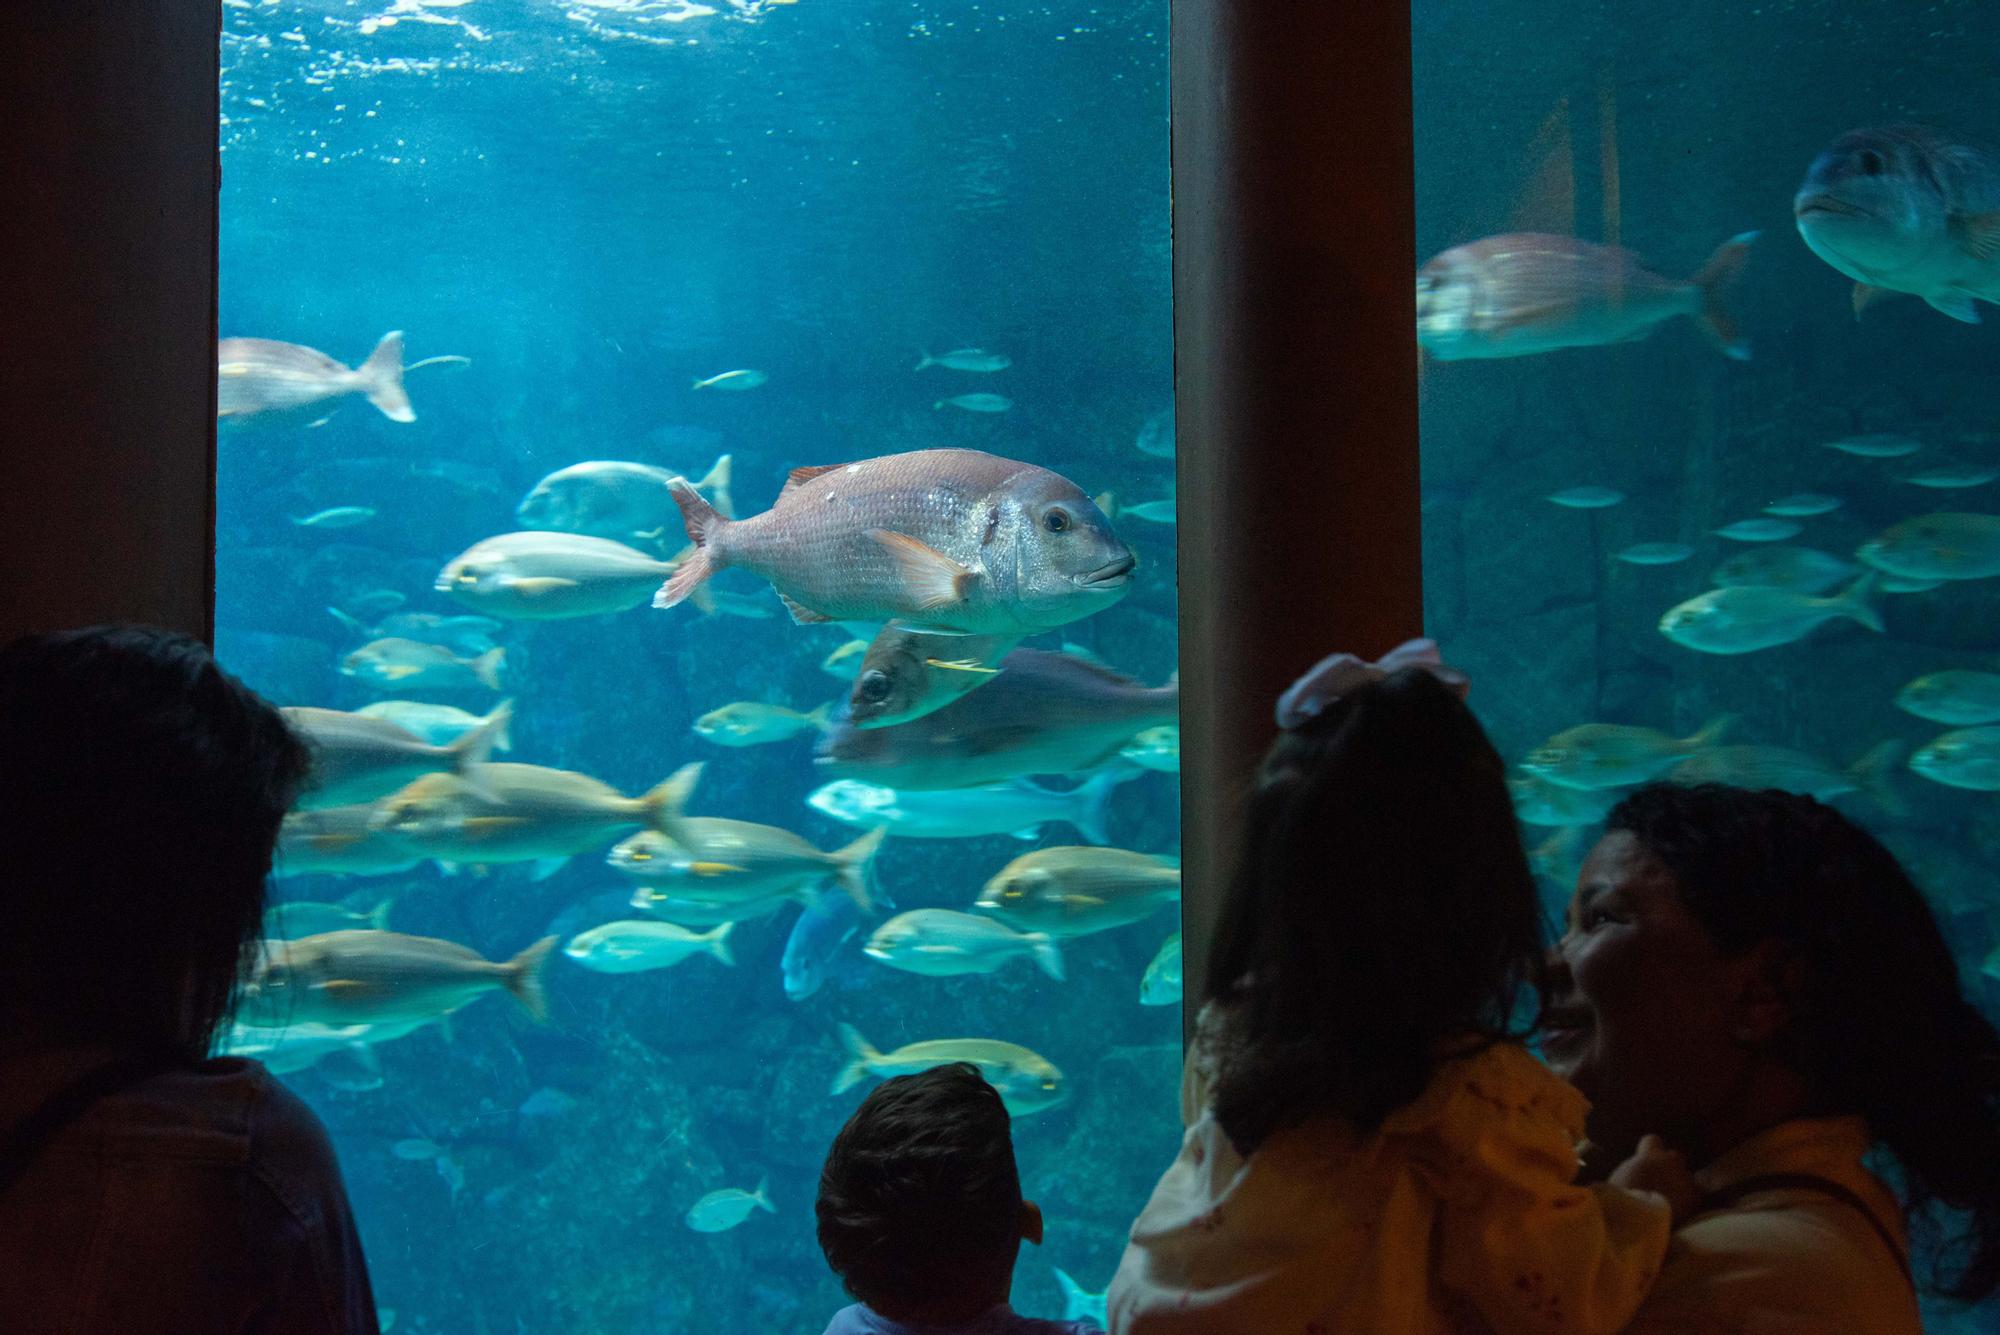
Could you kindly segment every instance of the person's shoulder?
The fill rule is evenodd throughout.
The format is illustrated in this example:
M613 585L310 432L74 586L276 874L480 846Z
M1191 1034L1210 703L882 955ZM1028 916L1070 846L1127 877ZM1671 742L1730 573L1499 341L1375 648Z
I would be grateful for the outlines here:
M1386 1118L1382 1130L1392 1135L1435 1135L1447 1141L1469 1143L1496 1136L1541 1142L1555 1137L1573 1143L1583 1137L1588 1101L1517 1042L1492 1042L1440 1063L1425 1090L1413 1102Z
M822 1335L878 1335L882 1328L875 1314L863 1304L857 1303L842 1309L835 1314Z

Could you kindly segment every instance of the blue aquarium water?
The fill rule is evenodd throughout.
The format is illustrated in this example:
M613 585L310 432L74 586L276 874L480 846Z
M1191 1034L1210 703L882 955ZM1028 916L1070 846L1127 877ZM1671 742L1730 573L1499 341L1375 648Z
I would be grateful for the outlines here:
M2000 667L2000 473L1999 331L2000 265L1965 223L2000 207L2000 155L1971 146L2000 142L2000 88L1989 75L2000 11L1976 0L1920 4L1533 5L1414 5L1420 328L1426 625L1474 680L1472 702L1520 777L1529 841L1557 906L1619 785L1562 764L1549 740L1581 724L1654 728L1659 774L1804 790L1831 801L1882 837L1913 870L1953 943L1967 988L1996 1014L1995 849L2000 846L1993 731L1936 747L1940 735L2000 720L1987 691ZM1916 260L1870 217L1936 217ZM1994 1312L1937 1312L1928 1329L2000 1330ZM1936 541L1908 525L1936 512L1983 517L1941 521ZM1915 123L1928 133L1845 134Z
M1014 1107L1025 1187L1049 1220L1044 1247L1023 1249L1017 1306L1041 1315L1087 1310L1177 1136L1178 968L1151 967L1179 925L1165 3L982 5L907 0L224 0L217 646L225 663L283 705L343 711L400 700L387 712L434 743L511 703L502 771L425 752L405 773L377 767L288 826L274 959L426 938L473 986L390 1011L377 1006L239 1031L320 1113L335 1136L387 1323L400 1332L816 1331L844 1300L813 1239L813 1197L826 1146L877 1074L855 1057L933 1040L969 1040ZM770 582L734 568L655 608L668 565L689 561L667 477L744 518L772 508L790 470L948 447L984 451L1058 474L1064 518L1006 484L1035 542L1099 543L1063 598L1035 603L1022 650L1060 656L993 673L1005 643L940 636L911 660L974 711L895 783L1005 781L899 799L852 771L815 763L815 746L876 753L925 719L823 741L818 710L852 691L853 655L825 662L868 625L794 624ZM1000 585L1034 563L973 571L887 543L786 568L806 610L870 580ZM953 458L898 474L898 510L867 527L966 519ZM946 953L983 972L909 971L925 942L874 936L897 912L976 909L944 922ZM1100 875L1127 909L1063 917L1055 894ZM486 539L530 529L495 565L460 557ZM1005 899L1014 859L1039 854L1024 901Z

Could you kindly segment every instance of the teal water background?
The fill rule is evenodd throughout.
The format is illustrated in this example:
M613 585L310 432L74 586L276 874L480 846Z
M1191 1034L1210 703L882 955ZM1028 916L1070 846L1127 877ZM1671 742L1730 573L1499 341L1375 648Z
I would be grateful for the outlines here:
M221 334L302 342L354 366L388 329L406 331L409 358L469 357L409 373L416 422L398 425L351 397L325 419L225 423L219 439L216 617L221 658L277 703L355 708L377 697L335 668L355 642L326 611L379 588L408 595L406 610L455 611L431 586L444 562L482 537L518 529L513 507L545 473L585 459L633 459L699 473L730 451L740 513L768 507L789 469L940 445L987 448L1137 501L1171 495L1172 464L1133 443L1171 396L1165 2L1025 6L872 0L704 6L649 0L227 1L222 54ZM844 1021L884 1048L933 1037L996 1037L1027 1045L1060 1065L1073 1093L1063 1106L1016 1120L1024 1182L1050 1218L1047 1246L1024 1250L1015 1297L1021 1311L1062 1314L1054 1266L1101 1291L1132 1217L1177 1144L1178 1008L1140 1006L1138 984L1173 915L1069 943L1063 984L1018 963L997 974L936 980L885 969L849 944L819 993L793 1003L779 985L791 909L736 929L737 968L698 958L659 973L607 976L551 961L551 1022L539 1027L499 994L378 1050L384 1081L364 1090L310 1068L289 1077L333 1129L382 1304L403 1332L815 1331L844 1300L813 1241L812 1200L824 1147L862 1094L829 1095ZM689 732L694 717L734 700L813 706L845 692L818 664L846 636L777 619L704 618L688 607L506 628L515 760L585 771L636 794L692 759L710 762L691 811L771 822L830 849L856 834L811 810L810 740L724 751ZM459 941L502 960L537 938L619 916L630 888L588 853L541 882L524 870L282 879L284 897L370 906L392 893L392 928ZM1172 527L1120 524L1144 564L1137 590L1063 636L1150 684L1176 667ZM889 842L877 866L898 907L966 906L987 877L1033 844L1000 837ZM1179 850L1175 778L1149 772L1119 789L1112 840L1154 854ZM683 1223L697 1197L769 1177L775 1212L708 1236ZM1013 358L1003 373L913 372L919 352L978 345ZM693 380L748 366L771 378L751 393L691 392ZM366 526L326 532L291 522L331 506L375 508ZM983 390L1014 401L1001 415L933 408L939 398ZM483 712L498 695L424 696ZM443 1157L401 1158L392 1147L418 1139Z

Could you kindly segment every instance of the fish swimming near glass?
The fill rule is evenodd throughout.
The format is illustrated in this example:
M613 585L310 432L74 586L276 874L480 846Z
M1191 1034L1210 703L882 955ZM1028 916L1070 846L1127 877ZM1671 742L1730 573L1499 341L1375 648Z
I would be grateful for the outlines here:
M1909 759L1909 769L1942 785L1983 792L2000 791L2000 727L1987 726L1961 729L1946 733L1920 748Z
M569 465L542 478L516 508L517 517L528 529L577 533L620 541L655 540L670 532L677 540L681 529L679 511L672 497L672 482L686 480L727 518L736 514L731 490L732 456L723 453L698 481L672 470L632 461L595 460Z
M831 1093L841 1093L871 1076L881 1078L910 1074L951 1062L970 1062L998 1090L1009 1113L1017 1117L1059 1106L1069 1095L1064 1075L1050 1060L1023 1046L991 1039L965 1038L922 1041L885 1053L878 1050L852 1026L844 1023L838 1026L839 1037L850 1059L833 1081Z
M658 584L681 567L608 539L581 534L549 531L522 531L486 538L451 560L439 574L434 588L483 613L509 620L554 620L614 613L644 604Z
M1128 592L1137 560L1092 501L1075 483L1046 469L973 450L941 449L878 457L848 464L794 469L771 510L741 520L728 520L684 482L674 488L694 551L653 599L655 607L674 607L720 570L739 567L771 582L797 623L900 621L914 629L969 635L1027 634L1058 627L1106 608Z
M1569 237L1536 233L1498 235L1446 250L1425 264L1417 275L1418 344L1439 360L1514 357L1565 348L1621 343L1646 338L1662 323L1680 316L1690 316L1715 347L1734 359L1747 359L1750 348L1724 304L1725 293L1741 271L1757 233L1745 232L1722 244L1692 279L1678 282L1647 269L1633 252Z
M857 934L864 916L851 897L840 891L831 889L820 892L812 904L805 906L791 927L781 958L782 983L786 996L793 1001L802 1001L820 990L832 965L848 941Z
M1921 581L1946 581L1990 578L2000 574L2000 516L1958 512L1943 512L1920 516L1900 522L1862 545L1855 554L1862 563L1892 576Z
M989 683L1000 671L999 663L1018 645L1019 636L946 636L914 631L893 623L882 630L866 651L849 697L844 721L857 728L884 727L924 716Z
M1883 297L1899 293L1915 295L1955 321L1979 323L1976 301L2000 302L2000 156L1922 125L1855 129L1841 136L1815 159L1792 202L1799 234L1815 255L1856 283L1851 302L1856 315Z
M1166 938L1144 971L1139 990L1140 1005L1160 1006L1178 1003L1183 997L1183 948L1181 932L1175 932Z
M306 744L312 764L296 804L301 809L368 803L399 789L424 773L449 772L476 783L472 772L487 762L493 750L506 735L512 708L504 704L482 723L447 745L435 745L384 718L321 708L291 707L281 711L292 730Z
M1001 661L1002 671L987 685L930 714L891 727L860 729L838 722L818 741L814 761L831 777L860 779L900 790L970 788L1027 775L1072 773L1108 762L1141 731L1178 721L1179 683L1150 688L1104 666L1073 655L1018 648Z
M1146 920L1163 906L1177 902L1181 891L1181 869L1150 855L1117 848L1050 847L1019 856L991 878L979 893L973 908L1022 931L1041 932L1060 939L1095 933Z
M672 967L698 954L705 954L730 967L737 962L727 943L734 924L724 923L703 934L669 922L642 920L615 920L581 932L564 946L563 954L583 967L601 973L631 973Z
M416 419L403 385L403 333L386 333L362 365L351 369L316 349L297 344L257 338L227 338L218 342L217 418L244 418L263 413L301 409L352 394L360 394L392 421L407 423Z
M400 637L390 637L370 642L344 656L338 671L377 691L433 691L500 690L506 650L497 646L471 657L461 657L446 647Z
M1111 799L1116 787L1139 772L1123 767L1108 767L1075 789L1060 792L1023 779L963 788L906 791L855 779L837 779L813 791L806 801L818 811L859 829L883 828L900 838L959 838L1006 833L1020 839L1038 839L1048 823L1071 823L1090 843L1109 844L1106 823Z
M290 812L282 820L273 863L273 875L280 878L311 874L345 874L378 875L408 870L423 861L426 855L376 825L377 804L362 804Z
M1680 739L1644 726L1594 723L1578 725L1553 736L1532 751L1521 763L1522 770L1547 782L1563 787L1591 790L1632 786L1656 778L1684 758L1719 744L1735 720L1727 715L1713 719L1694 734Z
M920 371L935 366L971 373L995 373L1009 368L1013 363L1007 354L991 352L980 348L962 348L938 354L924 353L914 369Z
M1676 643L1704 654L1733 655L1773 648L1800 640L1824 623L1836 619L1850 619L1879 634L1885 630L1878 611L1870 599L1879 576L1869 571L1838 595L1823 598L1793 590L1766 586L1719 587L1668 609L1659 622L1660 633Z
M399 700L376 701L353 712L366 717L383 719L395 724L432 745L447 746L475 729L497 722L499 726L493 741L493 750L511 751L511 726L514 702L507 699L483 717L449 705Z
M1910 682L1899 691L1894 702L1898 707L1918 717L1956 727L1962 727L2000 722L2000 674L1958 669L1931 673Z
M946 909L919 909L897 915L874 930L862 950L866 955L888 966L923 976L943 977L996 972L1018 958L1029 960L1058 982L1065 977L1059 946L1047 933L1019 930L993 919Z
M1790 748L1750 744L1722 745L1687 758L1667 773L1670 781L1687 784L1717 783L1756 790L1774 789L1807 795L1823 802L1858 792L1893 814L1901 814L1903 805L1891 782L1907 748L1900 741L1888 740L1874 746L1845 768Z
M707 1193L690 1208L684 1219L688 1227L696 1232L713 1233L725 1231L743 1224L757 1209L776 1214L776 1209L767 1195L768 1179L760 1180L755 1190L747 1192L737 1188L725 1188Z
M491 991L506 991L538 1022L547 1016L540 972L559 938L546 936L507 961L495 962L456 942L387 931L347 930L271 944L243 990L242 1014L249 1023L316 1022L331 1025L368 1024L420 1024L439 1019Z

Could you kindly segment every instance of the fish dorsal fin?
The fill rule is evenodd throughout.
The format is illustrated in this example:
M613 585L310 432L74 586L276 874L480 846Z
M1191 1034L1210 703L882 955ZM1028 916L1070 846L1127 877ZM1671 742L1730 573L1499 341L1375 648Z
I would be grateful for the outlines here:
M1952 231L1966 251L1979 260L1990 261L2000 254L2000 211L1955 215L1951 223Z
M779 593L778 597L789 613L796 624L821 624L831 622L834 618L805 607L783 593Z
M792 469L788 475L787 480L778 497L780 503L793 490L818 477L847 466L840 464L820 466L803 466Z

